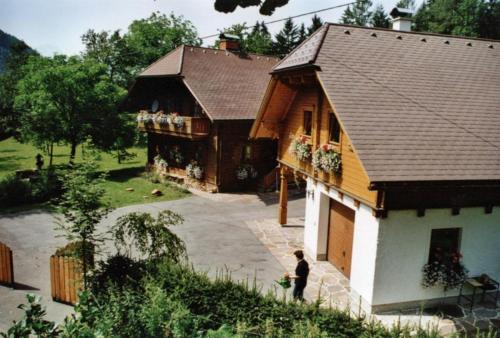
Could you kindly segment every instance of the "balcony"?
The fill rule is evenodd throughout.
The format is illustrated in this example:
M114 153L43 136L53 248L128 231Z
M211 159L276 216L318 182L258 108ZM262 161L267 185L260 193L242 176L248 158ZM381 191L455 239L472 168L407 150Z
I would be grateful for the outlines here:
M200 139L209 135L210 131L210 121L208 118L184 116L175 113L165 114L161 112L154 114L141 110L137 118L138 124L138 128L142 131L168 135L192 139Z

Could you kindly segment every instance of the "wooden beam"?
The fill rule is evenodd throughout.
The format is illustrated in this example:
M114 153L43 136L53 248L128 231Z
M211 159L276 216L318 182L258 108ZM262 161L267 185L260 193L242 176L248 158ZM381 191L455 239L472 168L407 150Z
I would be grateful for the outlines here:
M286 176L286 167L282 166L280 168L280 190L279 201L278 220L281 225L283 225L287 223L287 213L288 191L288 184Z

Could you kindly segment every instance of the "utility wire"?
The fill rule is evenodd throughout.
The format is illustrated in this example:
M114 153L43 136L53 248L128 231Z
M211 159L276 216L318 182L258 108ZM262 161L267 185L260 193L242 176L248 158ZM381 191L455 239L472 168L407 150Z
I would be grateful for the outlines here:
M351 5L357 3L357 1L347 3L343 4L329 7L322 9L317 10L288 17L274 20L266 22L263 23L266 25L268 25L287 20L309 15L326 11ZM208 35L200 38L202 40L213 37L217 37L221 33L217 33L217 34ZM250 28L254 28L258 25L254 25L252 26L246 27L245 30L252 29Z

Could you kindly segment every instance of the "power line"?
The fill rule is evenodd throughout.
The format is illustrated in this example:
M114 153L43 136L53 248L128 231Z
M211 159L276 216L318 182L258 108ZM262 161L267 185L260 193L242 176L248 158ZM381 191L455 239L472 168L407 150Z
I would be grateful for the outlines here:
M308 12L288 17L265 22L263 23L266 25L272 24L290 19L292 19L313 14L322 12L355 4L356 4L357 1L352 1L354 2L351 2L326 8ZM217 33L217 34L208 35L200 38L202 40L213 37L217 37L221 33ZM251 29L256 27L258 25L255 25L247 27L246 26L245 30Z

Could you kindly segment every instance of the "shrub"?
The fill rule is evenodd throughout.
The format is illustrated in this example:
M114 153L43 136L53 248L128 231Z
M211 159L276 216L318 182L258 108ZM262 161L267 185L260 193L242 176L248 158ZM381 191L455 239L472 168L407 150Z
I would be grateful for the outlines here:
M22 179L18 178L15 174L13 174L6 177L0 181L0 205L6 207L17 206L23 204L30 203L32 194L31 186L27 180Z
M69 243L63 247L57 249L55 253L56 256L73 257L81 260L85 253L86 258L86 262L87 266L92 267L94 264L94 260L95 246L91 243L86 242L84 251L84 242L80 241L75 241Z

